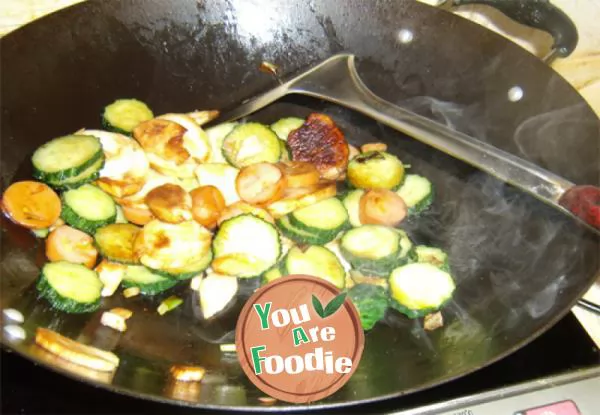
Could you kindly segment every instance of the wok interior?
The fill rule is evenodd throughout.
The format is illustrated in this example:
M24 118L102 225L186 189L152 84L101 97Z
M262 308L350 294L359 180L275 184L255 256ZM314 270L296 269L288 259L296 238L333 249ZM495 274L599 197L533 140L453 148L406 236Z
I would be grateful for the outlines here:
M30 154L45 140L83 128L98 128L100 109L114 98L130 96L145 100L159 113L222 108L273 85L273 81L256 70L256 63L266 59L278 63L288 73L297 71L343 48L358 53L361 75L373 90L393 102L406 95L404 77L398 73L399 63L408 61L386 37L399 26L388 16L392 8L399 21L422 18L425 33L432 33L429 26L440 13L415 5L392 6L392 1L360 18L350 12L344 25L336 21L332 2L323 2L312 12L299 2L291 6L299 18L295 25L287 21L289 38L258 36L252 44L240 20L229 24L224 17L231 11L221 2L145 2L148 14L132 13L141 2L127 1L106 5L94 1L84 6L97 20L71 9L19 34L30 41L18 47L18 35L4 43L3 71L2 176L4 188L12 181L31 178ZM458 287L454 298L444 310L444 328L425 333L420 322L389 311L385 322L366 334L366 347L359 367L346 386L322 403L350 402L419 390L477 369L517 348L557 320L590 285L598 268L598 238L543 203L416 141L349 110L313 99L293 96L281 100L251 117L267 123L284 116L305 116L316 110L332 116L352 145L381 140L415 173L428 177L435 186L435 202L424 215L403 225L416 242L438 246L447 251ZM70 316L51 310L43 300L38 300L33 284L44 258L43 247L32 235L2 219L0 307L14 307L24 312L30 338L37 326L52 328L70 337L114 349L123 361L110 384L138 393L173 398L166 377L171 363L199 364L209 369L210 378L195 401L205 404L256 406L262 393L248 383L234 355L220 353L218 344L208 342L231 330L235 323L235 306L228 318L206 327L193 316L196 300L184 284L180 293L185 299L184 306L160 318L153 312L155 302L137 298L126 300L118 295L105 299L104 309L124 304L134 312L127 332L119 339L99 325L99 312L91 316ZM77 29L80 37L69 40L67 30L58 31L52 54L36 43L64 19ZM507 148L513 147L512 134L493 134L495 126L505 133L511 129L485 117L486 104L480 118L473 117L473 125L489 120L488 138ZM594 171L584 159L579 170L558 161L555 170L579 179L592 176ZM597 145L597 135L591 135L594 119L584 105L578 116L586 121L578 128L591 146ZM486 91L465 90L453 96L458 101L485 95ZM424 55L411 47L401 52L413 57L404 74ZM447 80L467 84L454 66L449 66ZM506 52L484 32L479 32L500 55ZM10 347L30 355L27 342ZM349 2L348 10L365 10L361 2ZM367 51L365 44L379 39L384 44ZM454 88L440 85L440 100ZM533 114L548 110L546 102L544 108L527 107ZM168 19L164 13L168 3L175 12ZM549 75L560 93L566 87ZM322 36L327 27L338 27L337 32ZM477 49L465 54L476 61ZM496 64L513 70L509 61ZM539 85L533 82L529 91L534 94ZM565 99L577 102L572 91ZM376 30L368 25L379 18ZM274 16L255 17L266 22ZM520 50L511 54L522 58Z

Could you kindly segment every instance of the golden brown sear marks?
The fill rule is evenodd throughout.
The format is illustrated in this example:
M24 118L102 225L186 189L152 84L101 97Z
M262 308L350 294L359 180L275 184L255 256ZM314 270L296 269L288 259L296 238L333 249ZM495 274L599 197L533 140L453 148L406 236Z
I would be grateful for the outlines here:
M201 111L197 110L186 114L190 117L200 126L201 126L219 117L221 111L217 110L207 110Z
M379 142L371 142L373 143L369 143L363 144L360 148L361 152L363 153L372 152L370 151L386 152L387 150L387 146L385 143Z
M106 177L99 178L95 183L97 185L103 190L116 198L121 198L132 195L138 192L143 186L145 180L138 178L130 178L127 176L122 180L117 180Z
M189 152L185 149L183 137L187 130L180 125L174 122L162 119L154 119L142 123L135 128L133 132L133 136L140 144L144 150L154 154L164 159L172 161L178 164L184 163L190 156Z
M154 216L167 223L180 223L192 218L191 208L192 204L191 196L179 185L168 183L155 188L148 193L145 198L145 202Z
M318 113L311 113L301 127L291 132L287 142L291 150L293 160L310 162L316 166L323 178L334 180L338 178L345 170L348 162L349 148L347 143L343 134L331 118L326 115Z
M159 249L163 248L169 245L170 243L170 239L165 233L161 232L156 235L155 239L152 240L152 244L154 248Z

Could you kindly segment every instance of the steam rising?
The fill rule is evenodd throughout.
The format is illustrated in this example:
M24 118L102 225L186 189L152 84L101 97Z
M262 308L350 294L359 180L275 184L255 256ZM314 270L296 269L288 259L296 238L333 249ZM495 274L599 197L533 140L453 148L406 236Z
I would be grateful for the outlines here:
M436 200L425 218L416 221L413 228L418 237L435 244L448 244L444 247L449 253L454 277L458 286L457 297L446 309L462 322L475 311L483 311L499 303L506 309L504 314L495 316L497 324L507 330L522 322L523 313L533 319L541 318L552 312L557 299L569 285L568 273L585 261L578 245L582 230L578 229L560 213L518 190L482 172L476 171L466 177L452 174L437 174ZM525 121L516 132L515 141L524 154L541 157L550 162L558 153L559 139L553 141L553 145L540 144L539 134L548 136L560 130L557 126L581 121L574 115L582 108L570 107L537 116ZM401 106L440 122L448 127L462 131L484 141L486 128L476 116L480 110L476 105L464 106L427 97L417 97L401 102ZM572 146L581 146L581 142L574 141ZM463 334L468 337L468 326ZM478 326L471 318L471 325Z
M450 102L438 100L432 97L420 96L402 101L399 105L421 115L425 116L438 122L452 129L460 131L485 141L486 129L484 124L475 120L482 118L478 116L480 109L480 105L462 105Z
M533 160L544 166L550 166L567 178L582 184L600 184L598 165L600 158L600 142L591 142L585 134L574 134L573 131L580 131L584 127L589 127L591 131L600 129L600 123L589 118L584 118L586 103L579 104L544 113L530 118L525 121L516 129L514 139L519 151L526 157ZM576 155L577 163L572 162Z

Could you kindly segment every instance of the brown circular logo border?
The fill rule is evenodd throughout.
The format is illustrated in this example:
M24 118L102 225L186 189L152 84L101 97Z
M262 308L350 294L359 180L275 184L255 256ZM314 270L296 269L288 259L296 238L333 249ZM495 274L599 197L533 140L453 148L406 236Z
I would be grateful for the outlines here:
M257 303L272 290L280 287L280 285L298 281L319 286L335 296L342 291L326 280L308 275L289 275L278 279L258 289L246 302L241 312L236 325L235 341L241 366L249 380L259 389L273 398L293 403L305 403L314 402L331 395L345 385L357 368L364 349L364 336L358 312L347 297L340 309L344 309L350 318L355 339L355 347L351 356L352 364L350 372L341 374L332 382L324 388L308 392L292 392L273 385L260 376L254 373L250 351L245 336L246 327L255 303ZM344 341L340 337L339 341Z

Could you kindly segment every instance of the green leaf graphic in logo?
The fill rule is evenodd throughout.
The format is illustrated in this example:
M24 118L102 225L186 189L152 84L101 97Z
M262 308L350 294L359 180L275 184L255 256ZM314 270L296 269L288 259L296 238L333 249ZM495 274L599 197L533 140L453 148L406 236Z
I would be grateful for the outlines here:
M313 307L317 313L321 318L325 318L334 314L343 304L346 298L347 293L345 292L338 295L334 298L326 305L324 309L318 298L314 295L312 295L312 301Z
M322 318L324 318L324 312L323 307L318 298L313 294L312 297L312 301L313 307L317 314Z
M326 317L334 314L343 304L345 300L347 293L345 292L340 294L330 301L325 308L324 312L325 316Z

